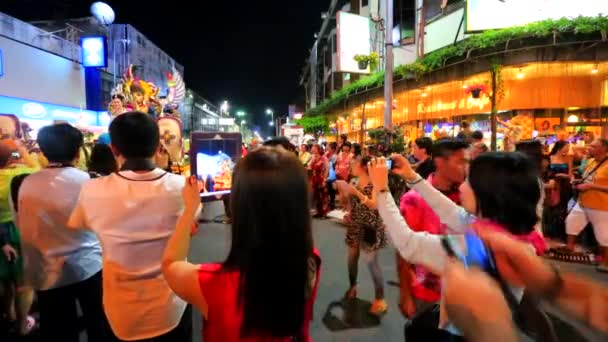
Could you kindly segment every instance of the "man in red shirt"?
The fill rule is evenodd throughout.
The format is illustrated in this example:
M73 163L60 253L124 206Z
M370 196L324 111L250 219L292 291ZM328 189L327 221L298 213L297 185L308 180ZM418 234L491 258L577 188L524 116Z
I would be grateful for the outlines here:
M468 143L458 139L445 139L434 143L432 150L432 156L437 169L427 179L433 186L455 202L460 203L459 185L466 179L468 160ZM421 266L409 264L397 254L399 275L401 291L400 307L403 314L409 319L416 313L439 301L441 286L439 277L431 273ZM425 231L432 234L445 234L447 227L441 223L439 218L417 192L409 191L401 198L400 209L408 225L415 231Z

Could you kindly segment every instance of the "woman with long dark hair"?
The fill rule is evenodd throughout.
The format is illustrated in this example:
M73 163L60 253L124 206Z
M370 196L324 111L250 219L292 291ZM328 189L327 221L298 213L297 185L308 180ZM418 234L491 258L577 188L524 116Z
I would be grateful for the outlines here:
M232 212L232 241L229 255L223 263L195 265L186 261L190 243L190 227L195 223L200 204L199 189L195 178L188 178L183 194L185 209L165 250L162 266L164 277L175 293L199 309L204 317L203 339L210 342L263 341L310 341L308 330L319 279L320 259L313 246L308 200L308 184L306 172L295 155L280 148L262 147L252 151L238 162L234 171L231 200Z
M109 145L103 144L96 144L92 149L91 156L87 164L88 171L91 178L95 178L108 175L114 172L118 171L118 166L114 155Z
M410 165L402 156L396 155L392 157L395 173L403 177L413 190L418 192L425 201L448 227L454 233L464 233L474 228L504 234L521 241L532 247L537 254L542 254L547 249L543 237L534 229L538 221L537 210L541 190L538 173L538 166L522 153L490 152L479 156L471 162L468 179L460 186L462 208L457 205L414 172ZM379 191L377 206L379 211L393 242L403 258L417 264L423 265L433 272L441 273L447 261L447 255L441 244L442 237L438 236L413 232L404 221L388 190L387 174L377 174L378 167L372 167L372 179L375 191ZM524 289L511 283L514 298L521 300ZM466 241L456 236L452 241L457 241L463 251L467 250Z
M572 158L569 154L570 148L570 144L568 141L560 140L553 145L549 155L550 161L548 175L551 184L548 196L552 203L547 203L545 221L545 234L549 237L565 240L565 222L568 212L568 202L572 196L572 188L571 183L572 171Z
M358 264L361 250L363 253L371 274L375 290L375 299L370 310L372 314L378 315L387 311L387 305L384 299L384 283L381 269L378 262L378 251L386 245L386 239L383 223L376 208L376 201L371 181L367 169L367 165L372 158L359 156L353 161L352 174L358 180L356 185L349 184L343 181L337 181L340 193L348 197L350 204L350 222L347 229L346 242L348 246L348 271L350 287L345 296L348 299L357 298Z

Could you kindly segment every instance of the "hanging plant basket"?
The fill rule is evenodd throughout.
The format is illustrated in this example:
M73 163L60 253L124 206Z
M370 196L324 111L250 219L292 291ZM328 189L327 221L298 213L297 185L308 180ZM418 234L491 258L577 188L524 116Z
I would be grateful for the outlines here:
M359 61L358 64L358 68L361 70L366 70L368 68L369 62L367 61Z
M471 97L475 99L479 99L481 96L481 94L486 92L486 86L484 85L471 85L473 86L469 86L466 90L466 94L467 93L471 94Z

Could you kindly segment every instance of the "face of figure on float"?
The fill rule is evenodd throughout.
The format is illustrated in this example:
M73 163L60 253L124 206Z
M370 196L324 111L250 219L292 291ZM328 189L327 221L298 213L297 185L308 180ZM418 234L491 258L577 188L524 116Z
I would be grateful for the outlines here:
M123 102L120 99L116 98L110 102L110 110L111 114L116 115L117 115L121 114L124 110Z
M144 94L139 92L134 92L132 95L135 102L139 104L144 102Z

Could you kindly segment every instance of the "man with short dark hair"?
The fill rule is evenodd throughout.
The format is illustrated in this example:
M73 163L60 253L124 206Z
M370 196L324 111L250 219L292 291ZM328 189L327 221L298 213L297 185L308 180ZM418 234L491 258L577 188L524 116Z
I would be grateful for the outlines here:
M460 125L461 129L456 138L466 142L470 145L472 138L472 134L469 122L463 120Z
M433 159L436 168L434 172L427 177L428 182L454 202L459 203L460 199L459 187L466 177L468 161L468 144L458 139L442 139L433 145ZM440 279L420 265L411 265L398 256L398 269L401 287L401 310L410 319L414 313L419 311L438 301L440 297ZM415 231L423 231L433 234L445 234L447 228L420 195L414 191L408 191L401 199L400 209L408 225Z
M38 145L49 163L46 168L27 177L19 190L17 222L21 234L26 262L25 272L27 281L37 292L40 321L41 341L79 341L80 332L77 305L77 301L81 309L89 341L107 341L107 327L102 306L102 290L101 271L102 265L101 248L97 238L93 232L75 231L68 228L68 219L76 204L82 185L90 179L88 174L74 167L79 158L83 137L82 132L68 124L63 123L42 128L39 132L37 138Z
M478 130L477 130L473 132L472 132L471 136L473 145L474 144L477 143L483 143L484 137L484 133Z
M413 154L417 161L416 167L415 168L417 172L422 177L426 179L431 173L435 171L435 166L432 157L431 158L432 152L433 142L431 138L426 137L422 137L415 140L413 146Z
M168 286L161 273L161 259L166 244L183 209L181 191L184 185L184 177L165 172L154 165L154 158L160 147L159 129L155 121L146 114L138 112L131 112L120 115L110 124L111 147L121 167L119 172L92 180L83 186L77 205L70 219L70 227L77 229L83 228L93 230L102 242L104 261L104 310L116 339L130 341L154 339L160 341L190 341L192 332L192 316L189 308Z

